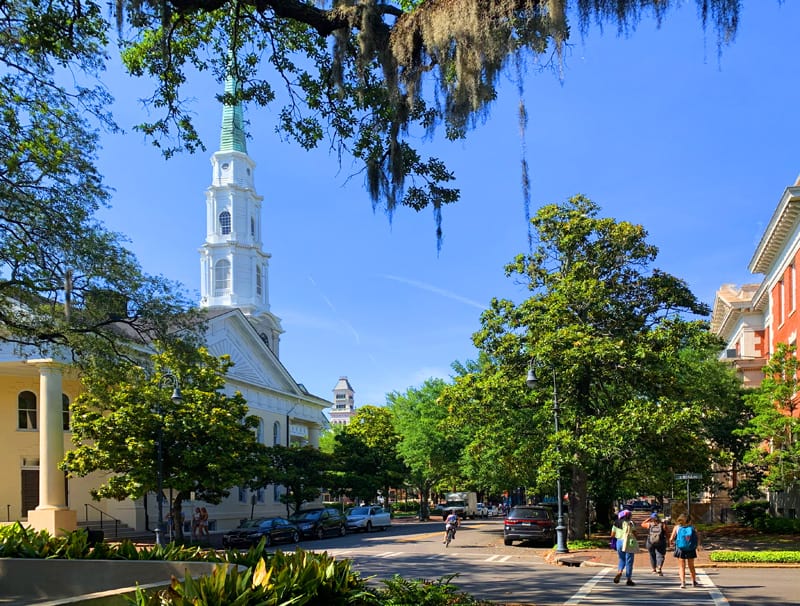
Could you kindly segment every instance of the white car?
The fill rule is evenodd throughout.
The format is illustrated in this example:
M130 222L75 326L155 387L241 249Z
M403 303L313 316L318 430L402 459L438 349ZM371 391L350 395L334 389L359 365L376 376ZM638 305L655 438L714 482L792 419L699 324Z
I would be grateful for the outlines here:
M476 508L476 513L477 517L481 517L486 518L489 516L489 510L484 503L477 503Z
M499 511L497 507L493 505L488 508L488 516L491 517L495 517L499 515Z

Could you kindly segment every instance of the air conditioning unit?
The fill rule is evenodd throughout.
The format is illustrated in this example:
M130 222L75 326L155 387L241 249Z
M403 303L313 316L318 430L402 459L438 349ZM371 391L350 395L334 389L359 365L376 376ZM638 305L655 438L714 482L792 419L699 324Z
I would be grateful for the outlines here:
M738 353L736 349L726 349L725 351L724 358L727 359L735 359L739 357Z

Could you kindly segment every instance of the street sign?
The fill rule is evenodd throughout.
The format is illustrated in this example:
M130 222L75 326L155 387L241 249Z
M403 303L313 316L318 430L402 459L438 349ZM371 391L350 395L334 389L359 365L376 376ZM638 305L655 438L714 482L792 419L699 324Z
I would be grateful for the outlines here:
M675 480L691 480L702 479L702 474L695 473L691 473L687 472L682 474L675 474Z

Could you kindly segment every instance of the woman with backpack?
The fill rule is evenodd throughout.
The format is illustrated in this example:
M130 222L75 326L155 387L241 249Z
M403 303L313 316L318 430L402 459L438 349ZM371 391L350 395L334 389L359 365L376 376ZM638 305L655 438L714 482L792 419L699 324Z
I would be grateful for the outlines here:
M635 526L631 519L631 510L622 509L618 514L618 518L612 526L611 531L611 535L615 540L618 557L618 570L612 582L619 583L624 571L626 575L626 585L631 586L636 585L632 578L633 566L635 553L638 551L638 544L635 534Z
M689 568L693 587L699 586L696 576L695 565L694 561L697 556L698 537L696 529L691 524L691 516L682 513L677 520L677 524L674 528L670 537L670 546L674 545L675 549L674 556L680 560L679 575L682 589L686 587L685 578L685 572L687 561Z
M663 577L662 568L665 558L667 542L666 537L667 537L668 529L666 522L661 520L657 512L653 512L648 519L642 522L642 527L647 529L648 533L646 541L646 547L649 553L652 571L653 573Z

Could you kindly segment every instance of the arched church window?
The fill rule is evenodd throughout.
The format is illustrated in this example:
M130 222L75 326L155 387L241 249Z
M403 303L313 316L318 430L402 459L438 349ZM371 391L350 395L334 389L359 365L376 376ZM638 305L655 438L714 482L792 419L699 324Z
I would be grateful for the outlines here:
M263 292L263 273L261 265L256 265L256 295L261 296Z
M221 296L226 294L230 291L231 273L231 263L226 259L221 259L216 264L214 270L214 290L215 296Z
M37 429L37 418L36 409L37 399L35 394L30 391L21 391L18 396L18 429L24 429L33 430Z
M219 217L219 221L221 234L226 235L231 234L231 214L226 210L220 213Z
M256 432L256 438L258 443L260 444L264 443L264 420L259 418L257 427Z
M280 429L280 424L277 420L273 425L273 445L275 446L280 445L281 432Z
M69 398L66 394L62 394L62 425L64 431L69 431L71 426L70 402Z
M254 239L255 237L255 218L251 216L250 221L250 229L251 235Z

